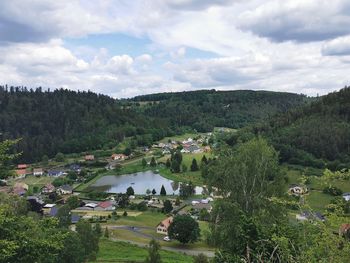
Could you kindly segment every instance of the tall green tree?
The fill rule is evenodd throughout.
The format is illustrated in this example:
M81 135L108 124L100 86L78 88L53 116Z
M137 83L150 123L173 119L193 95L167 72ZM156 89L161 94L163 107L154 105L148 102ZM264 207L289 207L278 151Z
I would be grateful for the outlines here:
M200 236L200 230L197 221L190 216L188 215L176 215L173 220L168 229L168 233L170 238L177 240L183 244L192 243L196 241L197 241Z
M148 255L145 261L145 263L162 263L162 261L159 253L160 247L159 243L156 240L152 239L149 244L148 253Z
M0 142L0 179L5 179L11 175L10 168L7 162L16 158L21 155L19 154L10 154L9 152L11 148L19 142L19 140L7 140Z
M155 158L156 157L152 157L150 162L150 166L152 167L156 167L157 165Z
M147 162L145 158L143 158L142 161L142 166L144 169L147 165Z
M161 186L160 195L165 196L166 196L167 193L166 192L164 185Z
M134 195L134 190L131 186L127 188L126 193L128 196Z
M281 196L283 192L283 176L279 169L277 152L261 138L257 138L240 145L234 152L227 152L225 156L220 157L219 161L215 165L210 167L212 176L207 178L207 183L212 186L216 187L223 198L217 202L213 209L212 216L213 221L210 226L213 240L222 250L232 256L238 256L251 257L255 254L264 252L269 253L273 250L273 246L264 246L262 241L258 241L271 238L275 230L270 226L278 226L284 219L286 214L280 205L273 202L273 198Z
M193 158L190 169L192 170L190 171L198 171L199 170L197 162L195 158Z

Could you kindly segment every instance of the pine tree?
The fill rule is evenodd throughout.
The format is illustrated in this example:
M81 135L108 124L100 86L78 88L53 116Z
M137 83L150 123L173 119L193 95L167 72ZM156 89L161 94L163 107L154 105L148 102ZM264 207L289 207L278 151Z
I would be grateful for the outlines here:
M191 166L191 171L198 171L199 170L197 162L195 158L193 158Z
M142 165L144 169L147 165L147 162L145 158L142 159Z
M155 159L153 156L150 163L151 168L152 167L156 167L157 164Z
M104 236L105 238L109 238L109 231L107 227L105 229Z
M164 185L161 186L160 195L165 196L166 195L166 191L164 187Z
M148 250L149 254L145 261L145 263L162 263L162 261L159 252L160 246L158 242L156 240L152 239L149 244L149 248Z

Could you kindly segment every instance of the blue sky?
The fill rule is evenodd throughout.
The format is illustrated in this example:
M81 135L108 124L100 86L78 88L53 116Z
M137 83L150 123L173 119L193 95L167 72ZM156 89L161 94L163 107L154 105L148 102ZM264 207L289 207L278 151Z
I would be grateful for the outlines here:
M31 87L41 86L53 89L62 87L77 90L91 90L118 98L158 92L209 89L231 90L242 89L284 91L314 95L327 93L349 85L350 41L350 3L345 0L257 0L245 1L223 0L172 0L136 1L114 0L105 1L77 0L45 1L5 0L0 2L0 72L1 84L20 85Z

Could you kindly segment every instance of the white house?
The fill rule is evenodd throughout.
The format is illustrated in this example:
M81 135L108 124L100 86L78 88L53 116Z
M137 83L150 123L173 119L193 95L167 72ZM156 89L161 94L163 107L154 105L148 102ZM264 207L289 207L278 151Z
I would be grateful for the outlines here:
M33 175L36 176L42 176L43 174L44 173L42 168L37 168L33 169Z
M165 235L168 235L168 229L173 220L173 217L168 217L158 224L156 231L157 233Z
M57 191L61 194L63 195L68 194L72 194L73 190L72 186L68 185L63 185L59 187Z

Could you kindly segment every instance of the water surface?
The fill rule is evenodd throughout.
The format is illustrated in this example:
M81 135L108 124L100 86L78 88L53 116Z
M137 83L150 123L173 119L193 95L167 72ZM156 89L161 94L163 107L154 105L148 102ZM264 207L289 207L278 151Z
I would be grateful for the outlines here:
M160 192L161 187L163 184L168 195L177 195L179 192L180 183L167 179L158 174L151 171L144 172L140 172L132 174L118 175L112 175L104 176L98 179L95 183L90 186L93 190L97 190L112 193L125 193L127 188L131 186L134 190L135 194L146 194L147 189L151 190L155 189L158 195ZM202 194L203 188L201 187L195 187L196 194Z

